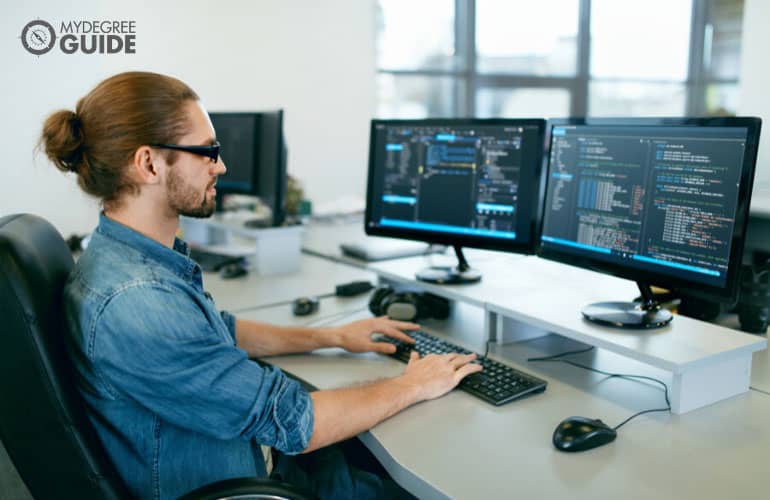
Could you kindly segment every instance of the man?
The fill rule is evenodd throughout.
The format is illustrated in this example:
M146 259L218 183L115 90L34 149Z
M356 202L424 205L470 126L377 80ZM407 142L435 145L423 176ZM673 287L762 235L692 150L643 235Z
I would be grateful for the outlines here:
M102 200L104 210L86 252L79 260L65 288L65 308L71 334L69 344L89 414L106 449L133 494L145 498L174 498L204 484L233 477L266 475L259 444L268 445L288 455L307 453L357 435L414 403L441 396L456 386L463 377L481 369L469 355L414 356L401 376L356 387L309 393L279 370L262 366L248 359L336 346L355 352L393 352L394 346L371 341L374 332L410 342L402 330L419 328L417 324L372 318L333 328L281 327L239 319L218 310L203 289L200 267L187 257L186 244L175 238L180 216L207 217L214 212L217 177L226 173L209 117L192 89L176 79L152 73L132 72L108 78L78 102L76 111L57 111L46 120L41 141L49 158L62 170L76 172L81 188ZM388 495L387 491L370 478L341 482L331 477L329 485L314 484L321 496Z

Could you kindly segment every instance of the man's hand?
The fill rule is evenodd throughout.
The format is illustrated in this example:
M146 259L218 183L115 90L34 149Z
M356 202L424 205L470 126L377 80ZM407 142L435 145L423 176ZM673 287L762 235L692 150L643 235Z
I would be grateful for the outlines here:
M389 337L412 344L416 341L406 334L402 330L416 330L421 327L414 323L391 320L384 316L357 321L334 329L333 328L334 344L351 352L376 352L388 354L395 352L396 347L390 343L372 341L371 335L375 333L380 333Z
M482 370L482 365L471 363L476 357L475 353L466 355L456 354L446 354L440 355L430 354L420 359L418 353L413 351L404 374L399 378L416 391L418 400L427 400L437 398L447 393L457 386L462 379L468 375Z

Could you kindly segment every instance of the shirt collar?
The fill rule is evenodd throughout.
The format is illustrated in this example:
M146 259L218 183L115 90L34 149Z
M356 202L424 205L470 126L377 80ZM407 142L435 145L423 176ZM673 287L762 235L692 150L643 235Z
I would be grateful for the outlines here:
M97 230L100 234L123 243L141 252L145 257L149 257L187 279L191 279L196 274L200 275L200 269L197 263L189 258L189 247L183 240L175 237L173 250L160 243L108 217L102 212L99 217L99 223Z

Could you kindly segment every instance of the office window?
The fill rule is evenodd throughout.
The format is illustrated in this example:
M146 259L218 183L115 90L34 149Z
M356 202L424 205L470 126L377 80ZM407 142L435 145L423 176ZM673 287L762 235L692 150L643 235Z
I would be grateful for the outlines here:
M737 109L743 0L541 0L534 2L519 0L378 0L377 19L378 117L473 116L627 116L732 114Z
M377 112L377 117L398 118L414 118L447 117L454 115L462 81L455 78L442 76L404 75L386 74L377 75L377 91L378 95Z
M647 0L643 2L632 2L613 0L592 0L591 4L590 49L591 77L631 80L684 81L687 77L692 2L688 0Z
M539 0L535 2L528 0L476 0L476 56L478 72L485 73L515 74L544 76L565 75L575 75L577 68L578 0Z
M588 114L594 116L658 116L662 115L679 116L686 113L685 82L688 75L688 65L692 4L691 0L648 0L644 2L625 2L614 0L591 0L590 52L590 79L588 97Z
M740 72L740 57L742 30L743 6L743 0L714 0L708 3L708 9L705 27L704 42L704 68L709 78L717 80L737 80Z
M621 116L684 116L686 107L686 86L682 83L616 82L592 81L589 87L589 115L594 116L616 117Z
M705 114L713 116L726 116L735 115L738 107L738 99L739 91L738 84L726 83L723 84L717 83L708 84L705 90Z
M401 70L409 70L450 69L459 67L459 61L455 55L454 24L454 0L380 0L378 4L377 37L377 53L378 67L382 69Z
M696 99L701 99L705 105L703 111L709 115L722 115L735 114L738 107L738 82L740 71L740 59L744 0L710 0L705 4L702 66L701 70L703 75L702 81L696 78L695 91Z
M570 103L570 91L566 89L537 87L533 88L520 87L512 89L500 88L480 88L476 94L476 115L481 118L498 117L513 118L564 117L569 115Z

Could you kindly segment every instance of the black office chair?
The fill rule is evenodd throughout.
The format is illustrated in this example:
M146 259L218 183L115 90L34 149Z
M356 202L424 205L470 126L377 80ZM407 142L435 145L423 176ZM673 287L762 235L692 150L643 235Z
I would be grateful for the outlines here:
M0 308L3 325L0 343L0 436L18 472L32 495L37 499L60 498L99 499L110 500L130 497L126 487L109 459L85 413L84 405L74 383L73 371L64 345L65 325L62 310L62 289L74 262L65 241L50 223L35 215L17 214L0 218ZM270 480L253 478L241 478L222 481L198 489L184 496L186 500L270 498L305 500L314 496L291 485Z

